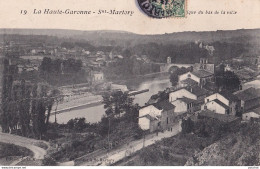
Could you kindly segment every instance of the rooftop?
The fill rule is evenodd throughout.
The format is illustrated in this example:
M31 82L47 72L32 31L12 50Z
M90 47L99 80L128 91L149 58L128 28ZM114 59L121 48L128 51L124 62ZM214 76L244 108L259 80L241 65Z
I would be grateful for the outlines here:
M213 111L207 110L202 110L199 114L199 116L210 118L212 118L220 121L226 123L232 122L240 118L230 115L222 114L214 113Z
M251 100L257 98L259 98L260 96L260 91L252 87L249 88L242 91L237 92L235 95L236 96L241 100L246 101Z
M143 118L144 117L150 120L151 121L157 120L157 119L148 114L145 115L138 118Z
M194 86L190 87L191 86L187 87L186 86L186 90L187 90L196 95L196 96L200 96L205 95L209 92L207 90L198 86Z
M218 99L214 99L216 100L212 100L215 102L226 109L229 109L229 107L225 104L219 100Z
M176 107L167 100L163 100L165 101L158 102L154 104L155 107L161 110L162 110L162 109L166 111L171 110L175 108Z
M193 103L197 100L195 100L188 98L185 97L181 98L177 98L177 100L180 100L186 103L187 104Z
M211 76L214 74L204 70L196 70L190 73L192 73L192 74L200 78L209 77L207 76Z
M182 81L181 82L181 83L186 84L191 86L199 84L197 82L190 78L188 78Z
M237 96L234 95L234 94L227 90L223 90L218 93L227 99L231 101L238 101L239 100Z

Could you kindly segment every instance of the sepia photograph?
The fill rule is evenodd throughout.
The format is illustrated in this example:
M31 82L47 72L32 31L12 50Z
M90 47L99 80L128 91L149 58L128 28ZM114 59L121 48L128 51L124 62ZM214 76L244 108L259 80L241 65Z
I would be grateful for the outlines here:
M7 2L0 1L0 9L7 12L7 7L13 6L13 11L8 13L0 12L0 43L0 166L207 166L260 166L260 23L257 15L245 16L241 10L244 6L251 7L245 10L260 15L260 1L245 2L235 1L234 7L229 3L213 6L217 1L207 2L202 0L199 6L192 0L171 0L167 1L137 0L129 3L125 0L107 3L102 0L85 2L81 0L76 4L73 0L65 0L63 4L59 4L58 0L53 1L53 6L48 8L46 3L34 0L35 4L28 5L30 0L23 0L16 5L14 0ZM16 19L7 20L9 15Z

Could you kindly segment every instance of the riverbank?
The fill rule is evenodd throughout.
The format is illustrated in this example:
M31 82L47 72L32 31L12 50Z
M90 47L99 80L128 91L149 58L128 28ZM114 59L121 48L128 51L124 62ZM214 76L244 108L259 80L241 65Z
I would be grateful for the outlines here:
M95 95L87 93L87 94L75 96L69 97L64 99L64 100L62 103L58 104L58 107L55 103L53 106L51 114L54 114L55 110L58 113L64 112L72 110L79 108L84 108L96 106L101 104L102 100L102 96L100 95Z
M66 108L55 111L53 111L52 110L51 115L53 115L55 114L56 111L56 114L60 114L60 113L67 112L69 111L82 109L87 108L93 107L97 106L102 105L102 100L98 100L96 101L84 104L82 104Z

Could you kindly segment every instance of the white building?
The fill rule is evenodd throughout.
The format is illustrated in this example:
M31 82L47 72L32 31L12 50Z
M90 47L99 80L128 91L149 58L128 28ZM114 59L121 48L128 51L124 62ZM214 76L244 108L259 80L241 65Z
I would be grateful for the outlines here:
M239 101L237 97L231 93L227 91L220 91L222 92L212 94L204 99L204 105L201 106L202 111L203 110L207 109L215 112L221 114L225 114L236 115L240 110L240 106Z
M161 115L162 110L157 109L154 105L148 105L150 106L145 106L139 110L139 116L138 123L141 129L144 130L149 130L151 125L150 123L155 120L158 120Z
M195 86L189 87L182 88L175 91L169 93L169 102L170 102L176 107L175 110L176 113L183 114L184 112L188 112L192 113L193 112L201 109L201 104L205 103L204 102L204 99L206 96L208 92L208 91L204 89L197 86Z
M254 112L250 112L242 114L242 120L246 121L250 121L252 119L259 119L260 117L260 115Z
M184 88L177 90L170 93L169 96L169 102L171 102L171 103L178 99L178 98L182 98L184 97L189 98L195 100L197 100L197 96L193 93L192 93L191 89L190 91L185 88Z
M201 109L204 110L210 110L214 112L214 113L223 114L228 114L229 108L229 107L217 99L210 101L206 103L203 105L202 105Z
M174 112L178 115L180 115L188 112L189 113L193 112L194 107L196 100L191 99L185 97L181 98L176 98L178 99L172 102L171 103L175 106L175 110Z
M101 72L92 72L92 82L100 82L104 80L104 74Z
M174 111L175 107L174 105L170 103L166 100L164 100L151 105L148 105L143 107L139 110L139 114L138 123L139 125L142 130L150 130L150 132L169 129L174 125L175 115Z

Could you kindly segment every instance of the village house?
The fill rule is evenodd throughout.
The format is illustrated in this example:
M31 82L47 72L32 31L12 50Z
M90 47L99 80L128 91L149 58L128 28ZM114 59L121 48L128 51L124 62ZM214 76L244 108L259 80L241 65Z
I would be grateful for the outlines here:
M238 126L240 122L240 118L238 117L233 116L231 115L223 114L219 114L209 110L202 110L198 115L198 119L212 119L217 120L222 123L225 124L227 128L231 129L234 128L232 129L237 129Z
M234 95L231 93L227 91L222 91L210 95L204 99L204 103L206 103L201 106L201 110L210 110L216 113L221 114L226 114L236 116L237 114L240 110L240 102L238 98Z
M236 97L240 100L241 100L241 111L244 112L256 107L260 106L260 89L256 89L252 87L251 86L250 88L234 93Z
M191 112L198 110L200 110L200 106L204 103L204 99L207 95L210 92L205 89L198 86L189 86L187 87L181 88L176 90L169 93L169 102L170 102L175 105L177 110L183 110L187 107L185 106L187 103L190 104L188 110ZM178 103L182 103L183 104L178 104ZM183 98L185 99L179 99L181 98ZM184 98L188 98L189 99L186 99ZM190 99L192 100L187 100ZM176 101L177 100L179 101Z
M177 98L175 101L171 102L175 107L175 114L180 115L185 113L189 113L194 112L194 107L196 103L196 100L191 99L189 98L183 97L181 98Z
M205 86L206 83L214 81L214 76L215 68L214 64L208 64L208 59L204 58L200 58L200 63L195 63L193 67L193 71L192 72L188 72L179 76L178 79L178 86L182 87L187 86L194 85Z
M170 103L167 101L163 101L153 104L142 107L139 111L139 116L138 123L141 129L144 130L148 130L151 132L157 131L160 130L164 130L169 129L173 126L175 118L174 112L175 106Z

